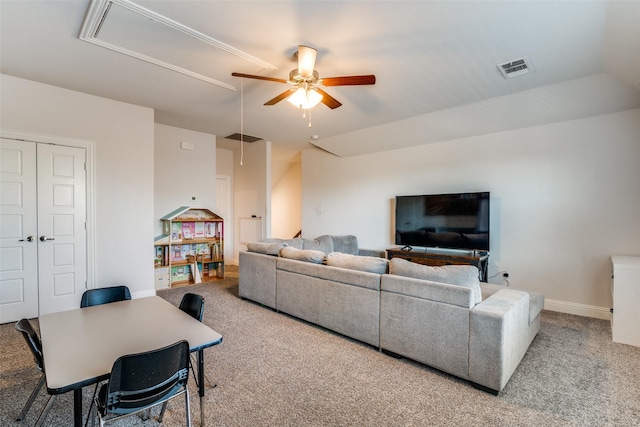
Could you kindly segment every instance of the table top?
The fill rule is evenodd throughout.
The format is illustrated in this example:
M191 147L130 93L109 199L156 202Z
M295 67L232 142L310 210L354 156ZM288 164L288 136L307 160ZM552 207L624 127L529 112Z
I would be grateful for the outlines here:
M183 312L160 297L154 296L49 314L40 317L39 321L48 391L52 394L63 393L108 378L113 364L118 357L160 348L184 339L188 341L192 352L218 344L222 341L222 335Z

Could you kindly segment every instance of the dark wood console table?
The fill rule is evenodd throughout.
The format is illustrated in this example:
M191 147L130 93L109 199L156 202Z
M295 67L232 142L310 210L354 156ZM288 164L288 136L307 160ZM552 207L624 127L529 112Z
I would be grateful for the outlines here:
M487 282L488 264L489 254L481 251L473 252L452 252L435 249L413 248L410 250L405 250L399 248L391 248L386 250L388 259L395 257L402 258L416 263L433 266L454 265L471 265L477 267L479 271L479 279L483 282Z

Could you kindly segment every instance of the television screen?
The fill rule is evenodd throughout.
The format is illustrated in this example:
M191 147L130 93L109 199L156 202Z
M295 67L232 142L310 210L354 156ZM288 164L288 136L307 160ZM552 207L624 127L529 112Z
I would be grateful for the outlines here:
M489 251L489 228L490 196L488 192L409 196L396 196L395 239L395 244L407 246L478 250Z

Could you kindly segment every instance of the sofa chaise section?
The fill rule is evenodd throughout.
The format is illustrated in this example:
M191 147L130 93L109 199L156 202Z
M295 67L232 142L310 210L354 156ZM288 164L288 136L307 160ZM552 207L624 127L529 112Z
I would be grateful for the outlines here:
M484 390L496 394L502 390L517 367L540 327L540 315L544 299L542 295L485 283L479 284L487 298L475 305L473 289L465 287L394 275L383 275L381 280L380 309L380 348L384 351L403 356L470 381Z

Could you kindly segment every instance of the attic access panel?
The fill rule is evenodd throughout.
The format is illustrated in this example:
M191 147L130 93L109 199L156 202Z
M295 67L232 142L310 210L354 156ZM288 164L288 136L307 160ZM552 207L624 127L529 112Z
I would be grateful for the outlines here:
M94 0L90 4L79 38L83 40L182 74L231 90L237 90L234 86L223 81L230 78L229 69L246 68L248 61L258 69L278 69L273 65L203 33L136 4L128 0Z

